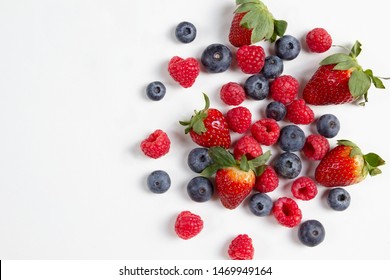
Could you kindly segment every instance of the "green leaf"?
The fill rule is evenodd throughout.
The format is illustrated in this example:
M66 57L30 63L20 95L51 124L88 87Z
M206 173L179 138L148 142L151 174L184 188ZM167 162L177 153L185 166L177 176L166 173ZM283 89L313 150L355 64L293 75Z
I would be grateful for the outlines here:
M353 97L357 98L362 96L367 93L371 85L371 81L370 76L363 72L364 71L360 71L356 70L358 71L353 71L350 78L348 83L349 87L349 89Z
M320 65L324 65L337 64L343 62L349 61L353 61L353 58L352 58L346 54L342 53L338 53L336 54L330 55L320 62Z
M274 33L279 36L282 37L284 35L288 25L286 21L282 20L274 20Z
M243 4L239 6L238 7L235 11L234 13L245 13L255 8L256 4L252 3L247 3Z
M192 126L193 131L199 135L207 131L207 130L203 121L206 116L207 118L207 114L203 114L203 113L199 115L198 114L199 118L194 116L195 121L192 124L190 128L190 130Z
M373 176L381 174L383 172L378 168L371 168L373 169L369 169L369 172L370 176Z
M363 155L361 149L359 147L355 146L351 151L349 156L352 157L358 156L362 156Z
M347 146L352 147L357 147L357 145L351 141L347 140L338 140L337 143L339 145Z
M355 58L358 57L361 52L361 46L362 46L360 42L358 41L356 41L351 50L350 55L351 56Z
M247 3L257 3L257 4L261 1L257 0L236 0L236 5L239 5Z
M228 167L237 165L233 155L227 150L221 147L211 147L208 152L213 161L220 166Z
M223 167L216 163L214 163L210 165L201 172L200 175L204 177L210 177L214 174L220 169Z
M265 170L267 166L265 163L264 165L262 165L255 169L255 173L257 177L258 176L262 175Z
M372 81L375 87L379 89L385 89L385 87L381 79L375 76L372 76Z
M271 156L271 151L267 151L267 152L256 158L249 161L253 164L253 166L256 168L263 165L268 161Z
M258 22L262 22L262 24L259 24L255 25L252 31L251 40L252 43L258 42L264 39L267 39L271 37L274 29L273 22L272 18L266 17L268 16L263 13L261 13L257 15L256 20Z
M352 68L358 68L359 66L357 62L356 61L351 59L352 60L347 60L339 63L332 69L337 70L348 70Z
M250 167L246 156L245 155L243 156L242 157L240 161L240 169L247 172L248 170L249 172Z
M376 167L381 166L385 164L385 160L384 160L378 155L374 153L369 153L365 155L364 154L364 158L367 163L372 167Z

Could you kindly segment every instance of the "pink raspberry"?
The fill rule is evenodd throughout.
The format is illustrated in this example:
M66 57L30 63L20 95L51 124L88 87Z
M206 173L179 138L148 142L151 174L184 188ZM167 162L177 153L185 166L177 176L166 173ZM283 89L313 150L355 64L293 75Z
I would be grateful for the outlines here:
M264 65L265 59L265 54L264 50L261 46L251 45L247 45L240 47L237 51L236 57L238 65L243 72L247 74L255 74L259 73L262 69Z
M317 194L318 192L317 187L315 183L311 178L303 176L297 179L292 183L291 190L292 193L295 198L303 200L310 200L314 198Z
M329 151L330 147L328 140L323 136L316 134L312 134L307 137L303 148L302 151L307 158L311 160L321 160L326 154Z
M262 193L266 193L271 192L277 188L279 183L279 179L275 171L271 166L267 165L261 175L256 177L256 180L254 188L258 190L258 191Z
M181 238L186 240L191 238L195 236L200 233L203 228L203 221L200 216L194 214L189 211L183 211L177 216L175 224L175 231L177 235Z
M168 153L170 148L170 140L167 134L163 131L159 129L157 129L144 140L141 142L140 147L144 154L149 157L156 159Z
M274 100L284 104L285 105L286 105L295 99L298 95L299 88L299 84L298 80L293 77L289 75L283 75L278 77L271 83L270 90L270 95Z
M262 149L259 143L251 136L246 135L239 139L236 144L234 148L234 155L235 159L240 160L243 155L245 155L249 161L250 160L253 159L259 156L263 153Z
M252 260L254 255L254 248L252 243L252 239L246 234L241 234L232 240L229 246L228 253L229 257L233 260Z
M293 199L286 197L281 197L274 202L273 209L273 214L276 219L281 225L292 228L300 224L300 223L302 219L302 214L300 209L297 204Z
M280 133L280 128L277 122L273 119L268 118L264 118L256 122L252 125L251 130L252 135L260 144L268 146L272 145L276 143L279 137Z
M249 109L245 107L241 106L230 109L227 113L226 118L227 122L230 129L235 132L240 134L244 133L250 128L252 120L252 115Z
M310 51L317 53L322 53L328 50L329 50L332 45L332 39L328 32L325 29L321 28L315 28L306 34L306 42L308 47Z
M239 105L244 101L246 97L244 88L240 85L238 83L230 82L224 85L223 85L220 91L220 97L223 102L227 105L231 105L235 106Z
M314 120L314 113L310 107L306 105L305 101L302 99L296 99L298 100L293 100L291 103L286 106L287 111L286 118L290 121L295 124L309 124L313 122Z

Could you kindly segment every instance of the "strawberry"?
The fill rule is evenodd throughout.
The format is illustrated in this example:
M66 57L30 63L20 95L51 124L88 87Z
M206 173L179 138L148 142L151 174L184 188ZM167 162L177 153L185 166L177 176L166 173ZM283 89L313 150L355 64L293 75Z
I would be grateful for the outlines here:
M353 142L346 140L339 140L337 146L328 152L318 165L315 171L315 178L318 183L326 187L347 186L358 183L365 179L368 174L372 176L382 173L378 167L385 164L385 162L381 157L374 153L370 153L363 155L362 151Z
M185 133L187 134L189 133L193 141L199 145L207 148L217 146L229 148L231 144L231 139L229 131L229 127L226 119L224 115L217 109L209 108L210 104L209 97L203 93L205 101L205 108L199 111L195 111L195 114L191 117L190 121L180 121L179 123L184 126L186 126Z
M236 47L253 44L262 40L269 40L272 42L276 41L277 36L283 36L287 27L287 22L282 20L275 20L273 16L269 11L266 5L261 0L236 0L237 8L234 13L235 13L231 26L229 34L229 40L232 45Z
M200 175L208 177L216 172L215 181L216 190L223 206L228 209L234 209L239 206L244 199L250 194L255 184L256 177L261 168L271 156L270 150L262 155L252 160L247 160L246 156L242 156L240 160L235 160L234 156L227 150L221 147L213 147L209 149L209 154L214 163L205 169Z
M360 98L364 98L364 102L359 103L363 105L368 101L367 96L372 83L377 88L383 89L385 88L380 78L374 75L370 69L364 71L358 63L357 58L361 51L361 46L360 42L356 41L349 54L341 53L337 53L330 56L321 61L320 66L306 85L303 91L303 98L308 104L317 105L339 104L350 103Z

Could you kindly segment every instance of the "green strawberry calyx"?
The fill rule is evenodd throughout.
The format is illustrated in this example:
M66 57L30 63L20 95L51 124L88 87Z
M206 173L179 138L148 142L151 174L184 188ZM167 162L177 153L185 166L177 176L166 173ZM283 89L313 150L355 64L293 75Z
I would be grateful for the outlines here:
M208 110L210 106L210 101L208 96L204 93L203 94L205 102L205 106L202 110L198 111L196 110L195 109L194 114L191 118L190 121L179 121L180 125L186 126L185 133L186 134L187 134L192 130L196 133L200 135L205 132L207 130L204 124L204 120L207 118L208 114Z
M220 147L211 147L208 152L213 161L213 163L204 170L202 171L201 176L210 177L220 169L231 167L236 167L243 171L247 172L251 170L256 174L256 176L260 175L264 170L265 165L271 156L271 152L269 151L249 161L245 155L239 160L236 160L231 152L230 152L224 148Z
M389 79L387 78L379 77L374 75L371 69L364 70L358 63L357 58L361 52L362 48L361 49L362 44L357 40L351 49L348 54L344 53L337 53L329 56L320 62L320 65L330 65L335 64L333 70L347 70L351 72L351 75L348 82L349 90L352 96L356 99L364 97L364 102L361 102L360 105L364 105L368 100L368 91L373 83L376 88L382 89L386 89L381 79Z
M382 172L378 167L383 165L385 164L385 160L375 153L373 153L363 154L360 148L354 143L348 140L339 140L337 141L338 145L352 147L349 157L361 156L362 157L364 161L364 165L362 171L362 177L366 177L368 173L370 176L374 176L382 173Z
M235 13L246 13L239 24L244 28L252 30L251 39L252 44L256 43L264 39L274 42L278 36L283 36L287 28L287 22L283 20L276 20L270 12L267 7L262 1L258 0L236 0L237 10L236 8Z

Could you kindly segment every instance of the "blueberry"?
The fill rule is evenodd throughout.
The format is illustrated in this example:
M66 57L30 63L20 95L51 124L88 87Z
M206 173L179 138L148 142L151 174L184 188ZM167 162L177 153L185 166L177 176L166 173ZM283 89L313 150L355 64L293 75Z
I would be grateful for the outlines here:
M266 114L267 118L271 118L275 120L276 121L280 121L284 119L286 115L286 106L282 103L275 101L273 101L268 104L266 108Z
M266 194L262 193L256 193L250 197L249 204L249 208L252 213L257 216L268 216L271 212L273 205L272 199Z
M348 208L350 204L351 200L350 194L344 189L342 188L334 188L329 191L327 198L328 205L333 209L337 211L342 211Z
M305 245L311 247L317 246L318 245L324 240L325 236L325 230L323 226L319 221L315 220L308 220L300 224L298 231L298 237L301 242Z
M167 172L166 172L162 170L156 170L151 173L150 174L147 179L147 184L149 188L153 193L157 193L159 194L164 193L170 188L171 182L170 177Z
M262 73L265 78L270 79L274 79L281 75L283 71L284 66L283 65L283 60L277 56L275 55L270 55L265 58L265 62L261 73Z
M208 153L208 149L206 148L195 148L188 153L187 163L191 170L197 173L200 173L213 162L211 158Z
M288 152L299 151L303 148L306 139L304 131L299 127L296 125L287 125L281 129L279 139L279 144L281 149Z
M158 101L162 99L165 96L166 92L166 88L164 84L162 82L158 81L154 81L149 84L146 89L146 93L148 97L149 98L154 101Z
M323 136L327 138L331 138L335 137L338 133L340 129L340 123L337 117L332 114L327 114L323 115L317 120L316 125L318 133Z
M300 173L302 169L302 164L301 160L296 154L289 152L285 152L281 154L275 159L274 166L274 168L277 174L285 178L290 179L296 178Z
M230 67L232 60L232 54L229 48L224 45L220 44L210 44L203 52L201 58L201 62L208 72L215 73L220 73L225 71Z
M244 87L246 95L247 95L255 100L261 100L265 99L268 95L269 91L269 83L267 79L263 76L259 74L255 75L253 75L248 78L245 82Z
M188 43L192 42L195 38L197 33L197 31L195 27L192 23L184 21L184 22L179 23L176 28L175 33L176 37L180 42L184 43Z
M278 39L275 44L275 49L276 55L282 59L287 60L292 60L296 58L299 54L301 50L301 45L299 41L294 37L290 35L284 35L284 36Z
M187 186L187 190L188 194L193 201L200 202L204 202L210 200L213 194L214 190L213 184L211 182L208 178L200 176L192 178Z

